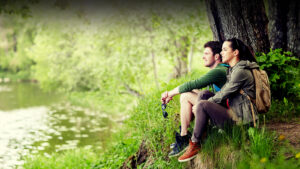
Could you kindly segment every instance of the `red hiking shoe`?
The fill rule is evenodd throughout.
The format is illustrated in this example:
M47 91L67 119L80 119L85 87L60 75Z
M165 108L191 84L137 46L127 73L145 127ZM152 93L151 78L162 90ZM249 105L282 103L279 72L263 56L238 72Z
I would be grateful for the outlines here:
M195 143L190 140L189 143L188 149L186 151L183 155L178 158L178 161L181 162L185 162L190 160L196 157L196 156L200 150L201 149L200 145L196 142Z

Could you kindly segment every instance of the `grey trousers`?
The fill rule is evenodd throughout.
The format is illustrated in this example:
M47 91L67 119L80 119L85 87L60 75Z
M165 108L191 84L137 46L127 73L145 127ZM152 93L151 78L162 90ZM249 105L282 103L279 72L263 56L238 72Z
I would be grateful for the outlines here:
M208 123L209 118L213 124L219 127L223 128L225 123L233 123L228 113L228 109L221 105L206 100L215 95L211 92L207 90L203 91L201 91L198 96L198 103L196 104L197 108L195 114L195 121L192 139L193 142L200 142L204 132L206 131Z

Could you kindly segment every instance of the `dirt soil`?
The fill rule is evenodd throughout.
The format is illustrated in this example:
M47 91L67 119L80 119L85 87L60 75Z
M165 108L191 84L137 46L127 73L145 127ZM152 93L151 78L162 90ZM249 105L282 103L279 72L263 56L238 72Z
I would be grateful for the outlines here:
M300 118L297 118L295 121L291 122L270 122L266 124L266 128L267 128L272 131L277 131L275 132L279 135L283 135L284 137L284 139L288 140L292 146L293 146L297 149L300 149Z

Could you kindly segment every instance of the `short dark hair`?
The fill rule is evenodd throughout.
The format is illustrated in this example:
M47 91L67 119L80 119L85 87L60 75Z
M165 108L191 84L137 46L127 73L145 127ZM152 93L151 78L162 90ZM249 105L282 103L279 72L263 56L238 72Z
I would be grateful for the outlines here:
M221 54L220 53L222 50L222 43L221 43L218 41L210 41L204 44L204 48L208 47L211 48L211 49L213 53L213 55L217 54Z
M239 39L235 38L231 38L224 41L226 41L231 42L231 48L234 50L239 50L239 59L242 60L247 60L251 62L256 62L256 60L255 56L249 46L247 46L244 42Z

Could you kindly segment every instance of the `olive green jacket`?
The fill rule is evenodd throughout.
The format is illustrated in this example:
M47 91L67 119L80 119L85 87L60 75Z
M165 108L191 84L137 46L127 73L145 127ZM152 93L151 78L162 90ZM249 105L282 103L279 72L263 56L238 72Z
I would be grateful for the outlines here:
M255 95L255 83L254 78L252 74L251 69L258 68L260 67L254 62L244 61L240 61L234 66L229 68L227 72L227 81L220 91L215 94L215 96L211 97L209 101L220 104L226 102L227 98L229 105L231 114L234 120L238 122L242 122L244 124L248 123L253 121L251 110L250 100L244 95L240 94L240 90L243 89L246 94L255 100L256 93ZM255 115L255 119L258 119L257 110L253 103Z

